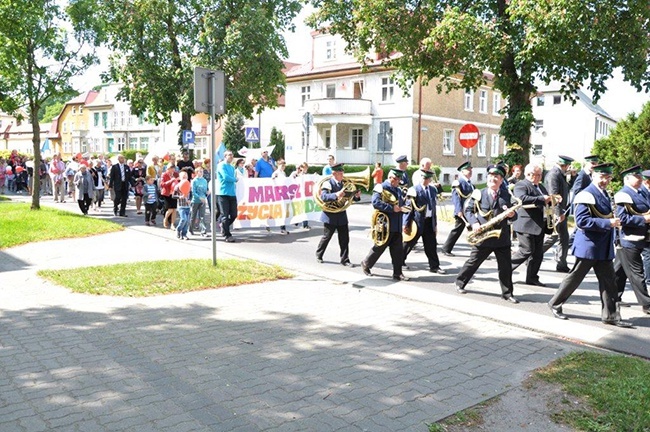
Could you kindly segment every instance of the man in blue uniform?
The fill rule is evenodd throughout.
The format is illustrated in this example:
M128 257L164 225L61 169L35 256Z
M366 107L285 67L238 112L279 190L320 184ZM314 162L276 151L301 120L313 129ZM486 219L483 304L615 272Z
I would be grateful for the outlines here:
M613 260L615 256L614 243L614 230L620 226L620 219L616 218L612 212L611 198L605 188L611 183L613 164L605 163L594 166L591 184L574 198L576 225L579 229L575 237L571 253L577 258L574 266L566 276L557 291L548 304L554 316L559 319L568 319L561 308L582 282L589 271L593 268L599 283L599 287L601 303L601 319L603 323L623 327L631 327L630 323L623 321L616 305L617 291L615 283L615 274Z
M645 278L646 287L650 288L650 244L643 249L642 256L643 261ZM650 204L650 170L644 170L641 174L643 179L642 184L641 192Z
M465 287L483 262L492 252L496 256L498 267L498 275L502 292L502 299L516 304L520 302L513 296L513 289L511 263L511 235L509 223L517 217L516 212L508 209L512 206L510 193L500 188L504 180L505 174L502 166L492 165L488 166L487 187L482 190L473 190L465 211L465 216L475 231L495 217L503 213L508 215L491 229L501 230L499 236L495 238L487 238L478 244L473 246L469 258L459 273L456 280L456 289L461 295L466 293Z
M569 238L567 221L566 217L569 209L569 185L566 179L566 171L574 159L567 156L560 155L556 164L547 174L545 181L547 191L551 195L560 195L561 200L556 206L555 211L559 221L556 226L556 233L548 237L544 243L544 253L558 241L555 252L556 270L559 272L569 272L569 268L567 262L567 257L569 245Z
M406 155L401 155L396 158L397 169L403 173L399 180L399 186L403 191L408 189L410 183L407 172L408 164L408 159Z
M573 206L573 199L576 195L587 187L592 182L591 178L591 174L594 166L598 164L598 156L594 155L589 155L584 158L585 162L583 167L576 177L573 184L571 188L571 193L570 200ZM575 228L570 237L569 242L569 248L572 245L575 235L576 230Z
M390 248L390 252L393 269L393 281L410 280L402 272L403 257L402 236L402 213L407 210L404 205L404 201L399 184L404 172L393 168L389 173L387 180L380 184L375 186L373 190L372 203L374 209L386 215L390 225L387 241L381 247L375 243L361 264L364 273L368 276L372 275L371 270L386 248ZM391 197L390 203L381 198L385 191Z
M617 251L614 266L618 293L617 302L621 302L626 283L628 279L639 303L644 313L650 314L650 297L646 287L643 263L641 253L649 245L650 203L642 192L642 186L641 167L637 165L621 172L624 180L624 187L613 196L616 204L616 216L621 220L620 240L620 247Z
M434 173L428 170L420 170L420 183L416 184L408 191L407 195L411 195L412 205L412 211L404 214L403 218L405 235L413 235L411 239L403 243L404 264L408 255L417 243L420 237L423 241L425 254L427 256L430 272L441 274L446 274L446 271L440 268L440 264L436 249L437 243L437 222L436 205L437 189L431 185L431 183ZM416 233L411 233L410 230L416 230Z
M349 259L349 231L347 214L346 210L339 212L329 212L324 209L319 220L324 223L324 232L316 251L316 258L319 263L323 263L323 256L328 245L334 233L337 232L340 251L340 263L344 266L353 267ZM322 201L329 202L340 200L345 196L345 192L343 182L344 173L343 168L343 163L332 165L332 177L322 185L320 196ZM357 193L354 200L358 201L360 192Z
M465 202L473 192L474 188L471 182L472 170L471 162L467 161L462 164L457 168L460 174L457 180L452 183L452 202L454 206L454 215L455 223L446 240L441 249L443 254L447 256L454 256L452 250L458 239L466 228L467 224L464 214L464 206Z

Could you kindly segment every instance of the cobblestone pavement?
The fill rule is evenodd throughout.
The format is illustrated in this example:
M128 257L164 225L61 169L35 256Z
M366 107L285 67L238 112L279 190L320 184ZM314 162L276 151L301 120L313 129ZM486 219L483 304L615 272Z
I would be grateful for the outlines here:
M332 431L427 431L427 424L517 386L528 372L574 350L572 345L543 338L534 333L370 289L361 289L302 276L293 280L144 299L111 298L74 294L39 279L27 257L34 256L34 244L4 252L0 273L4 284L0 294L0 431L8 431ZM56 245L83 249L92 239L57 241ZM110 235L117 245L124 233L118 233Z

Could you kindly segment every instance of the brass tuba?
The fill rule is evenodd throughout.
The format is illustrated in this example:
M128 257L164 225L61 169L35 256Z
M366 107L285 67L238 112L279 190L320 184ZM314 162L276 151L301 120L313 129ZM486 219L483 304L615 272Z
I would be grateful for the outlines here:
M554 233L557 233L557 225L559 222L559 217L556 213L556 206L560 203L562 199L561 195L557 194L550 194L551 202L545 206L544 211L544 217L546 220L546 225L547 231Z
M332 176L326 176L319 180L315 187L313 197L314 201L325 211L331 213L337 213L345 211L352 203L353 199L360 187L362 187L368 190L370 186L370 168L368 167L363 171L356 173L345 174L342 179L344 194L340 199L333 201L322 201L321 194L322 185L329 180Z

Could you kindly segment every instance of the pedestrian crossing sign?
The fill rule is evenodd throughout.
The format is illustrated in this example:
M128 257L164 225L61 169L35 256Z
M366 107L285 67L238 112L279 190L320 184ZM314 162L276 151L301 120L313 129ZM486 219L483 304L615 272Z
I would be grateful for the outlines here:
M245 140L248 142L258 142L260 141L259 136L259 128L253 127L246 127L245 130Z

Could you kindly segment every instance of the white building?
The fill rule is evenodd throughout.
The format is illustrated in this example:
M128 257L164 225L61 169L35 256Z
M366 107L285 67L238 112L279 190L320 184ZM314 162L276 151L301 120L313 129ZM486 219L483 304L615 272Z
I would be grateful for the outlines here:
M542 162L547 168L551 166L560 154L572 157L577 161L582 162L585 156L591 154L594 142L599 139L608 136L611 130L617 123L603 108L596 104L582 91L577 92L576 104L564 99L559 90L560 83L541 90L532 101L535 124L531 134L531 160Z

